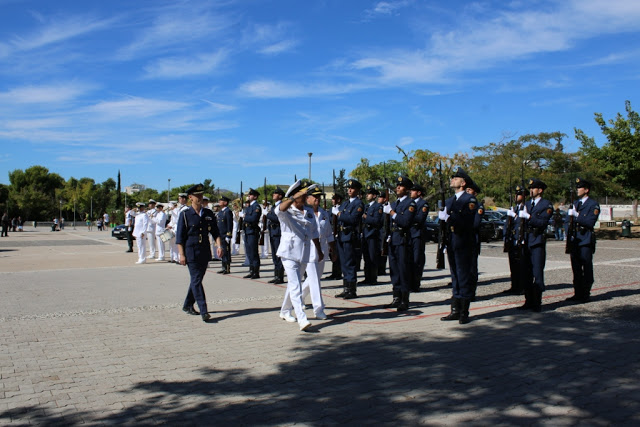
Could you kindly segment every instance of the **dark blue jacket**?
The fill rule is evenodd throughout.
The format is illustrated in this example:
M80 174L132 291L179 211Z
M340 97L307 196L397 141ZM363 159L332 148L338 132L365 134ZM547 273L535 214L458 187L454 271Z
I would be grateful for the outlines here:
M429 211L429 206L425 199L420 198L416 203L416 212L411 228L410 234L412 239L425 238L426 232L425 226Z
M449 248L454 249L469 248L469 245L475 245L475 235L474 224L477 213L478 203L476 198L465 192L456 200L455 195L445 201L446 209L450 216L447 221L447 225L449 237Z
M225 209L218 212L216 216L218 229L220 234L222 238L232 238L233 222L233 213L227 206Z
M525 221L526 233L526 239L528 247L534 247L546 243L546 230L550 219L554 211L552 204L547 199L540 199L533 208L531 208L532 200L528 199L525 204L527 212L530 214L530 218Z
M363 230L363 237L368 239L371 238L379 238L380 234L379 232L383 224L384 218L383 209L382 205L374 201L374 202L367 206L365 210L366 218L363 214L363 217L362 221L364 225Z
M271 207L266 215L269 234L270 237L281 237L281 231L280 222L276 214L275 209L279 209L279 203Z
M259 234L260 230L259 222L261 218L262 212L262 208L258 203L254 201L248 207L244 208L244 212L243 227L246 235Z
M397 200L391 204L391 209L396 213L395 218L391 218L391 244L397 246L408 243L412 226L417 210L415 201L408 196L407 196L402 200Z
M350 200L345 201L340 207L340 214L338 217L338 225L340 232L339 238L341 242L346 242L350 241L354 238L358 238L359 228L364 210L363 202L359 198L355 198L352 203Z
M573 220L576 221L576 238L575 242L577 246L587 246L592 244L592 239L594 236L594 226L598 219L600 211L600 206L593 198L588 198L583 204L579 200L574 202L574 208L579 212L579 216Z
M211 252L210 243L208 235L211 234L215 240L220 236L215 216L213 212L207 208L203 208L201 216L196 212L192 206L180 213L176 233L176 243L183 246L187 263L208 263L211 258Z

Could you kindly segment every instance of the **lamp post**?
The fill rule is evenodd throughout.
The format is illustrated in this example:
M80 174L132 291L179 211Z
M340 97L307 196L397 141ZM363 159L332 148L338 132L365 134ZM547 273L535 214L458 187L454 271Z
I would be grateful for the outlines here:
M169 177L168 182L168 188L167 201L169 204L170 200L170 192L171 188L170 183L171 179Z
M60 199L59 202L59 228L61 231L62 227L62 216L61 211L62 203L62 199Z
M311 158L313 153L309 152L308 154L309 158L309 181L311 181Z

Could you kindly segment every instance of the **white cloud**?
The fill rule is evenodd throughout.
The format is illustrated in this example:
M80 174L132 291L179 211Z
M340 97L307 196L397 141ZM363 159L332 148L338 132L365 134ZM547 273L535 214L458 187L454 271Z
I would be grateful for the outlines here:
M145 78L153 78L170 79L207 74L214 72L224 61L228 55L226 50L220 50L210 54L202 54L192 57L186 57L164 58L156 61L145 68L146 74Z
M347 83L341 84L333 84L315 83L305 84L281 82L265 79L259 79L242 84L239 89L240 94L246 96L260 98L292 98L312 96L335 95L348 93L369 87L363 84L351 84Z
M394 1L380 1L375 4L374 7L366 12L369 15L388 15L392 14L398 10L409 5L412 1L404 0L398 0Z
M54 84L38 86L25 86L11 89L6 92L0 92L0 102L4 103L23 104L46 103L60 103L76 99L94 88L91 85L82 83L66 83L62 84Z
M127 118L133 118L150 117L176 111L186 108L188 104L180 102L168 101L135 97L131 97L116 101L107 101L101 102L87 108L87 111L97 113L99 119L109 120L126 117Z
M290 51L296 47L300 43L295 40L282 40L282 41L269 45L259 50L259 53L266 55L275 55L286 52Z

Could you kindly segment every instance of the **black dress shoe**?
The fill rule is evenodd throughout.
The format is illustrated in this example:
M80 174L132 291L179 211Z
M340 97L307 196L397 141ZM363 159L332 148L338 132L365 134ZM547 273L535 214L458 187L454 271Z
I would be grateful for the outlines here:
M193 315L199 315L201 314L192 307L183 307L183 309L182 310L188 314Z
M399 297L394 297L391 303L386 305L385 304L385 308L398 308L401 302L401 301Z
M576 302L580 300L581 298L576 295L574 295L570 297L565 299L565 301L570 302Z
M205 322L206 322L210 321L211 317L208 313L204 313L202 316L202 320Z
M132 253L133 251L134 250L130 249L125 252L129 253Z

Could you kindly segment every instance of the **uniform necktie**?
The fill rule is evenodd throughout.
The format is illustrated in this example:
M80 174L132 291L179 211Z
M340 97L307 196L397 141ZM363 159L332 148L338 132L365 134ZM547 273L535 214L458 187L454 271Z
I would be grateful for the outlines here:
M576 208L577 211L579 211L582 205L582 201L578 201Z
M535 201L532 201L531 204L531 210L532 208L532 211L535 206Z

